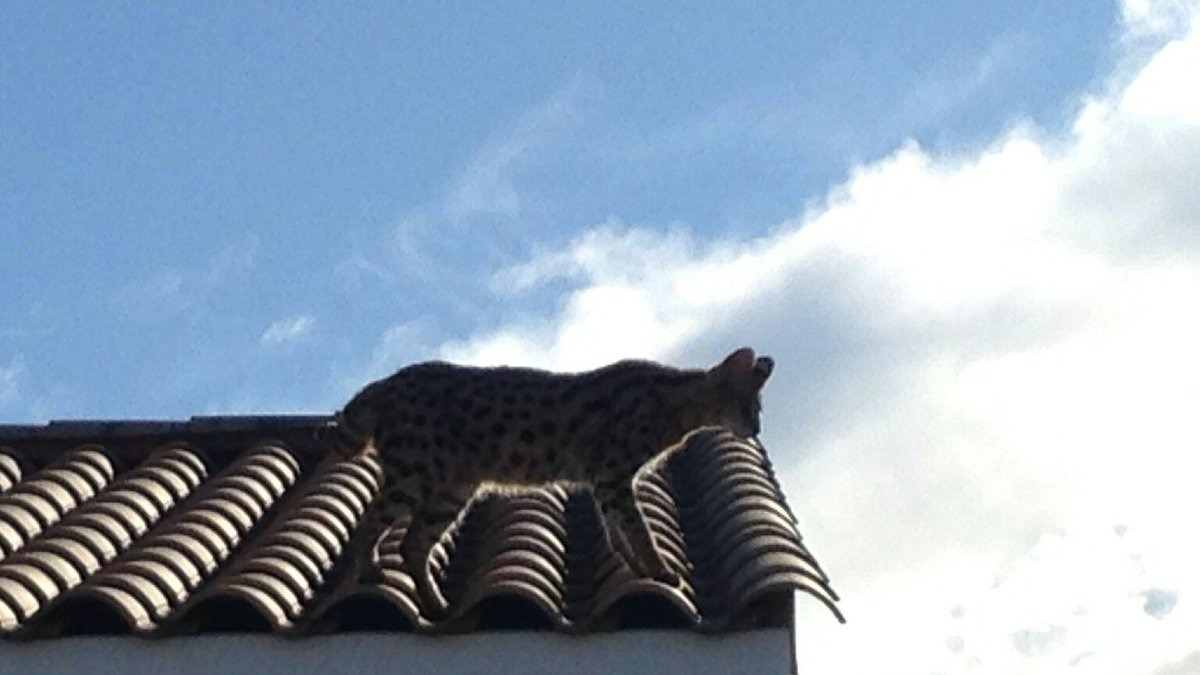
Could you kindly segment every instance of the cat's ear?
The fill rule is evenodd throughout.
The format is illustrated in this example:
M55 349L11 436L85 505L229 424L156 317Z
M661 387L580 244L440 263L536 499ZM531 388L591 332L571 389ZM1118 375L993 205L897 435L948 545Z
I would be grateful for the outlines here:
M761 389L773 371L774 365L774 360L768 356L760 356L754 362L752 374L752 379L756 390Z
M756 362L754 350L748 347L743 347L731 353L719 364L710 369L709 373L715 379L732 383L743 382L751 380Z

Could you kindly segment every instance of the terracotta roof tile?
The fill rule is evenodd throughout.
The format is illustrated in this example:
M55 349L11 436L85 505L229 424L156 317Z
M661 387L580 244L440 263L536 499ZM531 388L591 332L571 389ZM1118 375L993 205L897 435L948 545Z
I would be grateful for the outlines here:
M715 632L787 620L792 591L804 591L824 603L841 619L827 577L801 541L764 450L755 444L718 432L696 433L683 450L645 474L636 490L640 505L665 559L683 580L676 588L633 575L608 543L591 495L555 485L519 492L495 491L478 498L433 553L441 590L450 603L450 617L435 624L426 619L393 535L380 544L381 584L363 585L343 574L350 535L379 487L380 468L373 458L334 458L319 438L324 417L197 418L189 422L60 422L42 426L0 426L0 616L0 634L25 638L93 632L175 634L227 629L297 633L359 629L458 631L524 627L576 632L634 626L675 626Z

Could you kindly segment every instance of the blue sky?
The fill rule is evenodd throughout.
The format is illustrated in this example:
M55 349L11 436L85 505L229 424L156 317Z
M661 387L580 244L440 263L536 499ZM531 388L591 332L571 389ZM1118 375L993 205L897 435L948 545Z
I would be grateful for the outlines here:
M88 8L40 3L7 4L0 25L0 261L7 280L0 289L0 365L8 364L21 394L0 403L2 418L181 416L205 411L331 409L362 373L380 374L372 355L389 327L410 324L413 348L399 357L428 358L446 340L466 338L556 303L555 288L514 298L496 296L490 275L609 219L661 231L679 225L702 238L750 237L799 212L858 162L879 157L910 136L934 147L971 146L1023 117L1054 127L1070 116L1074 99L1109 63L1117 8L1096 2L874 3L868 12L838 3L758 3L752 12L722 3L599 3L585 11L559 3L466 3L445 8L387 2L337 11L320 6L107 4ZM277 320L307 327L292 340L264 345L261 336Z
M850 623L837 625L817 602L797 602L799 672L1186 674L1200 662L1200 541L1179 535L1181 514L1200 513L1194 422L1200 415L1200 197L1193 178L1200 174L1200 1L1122 0L1118 2L873 3L868 13L839 4L756 3L753 11L660 3L605 3L584 11L556 4L365 7L336 13L313 7L4 5L0 26L0 421L332 410L367 380L426 357L580 370L628 356L707 366L744 343L775 357L762 434L807 543L832 577Z

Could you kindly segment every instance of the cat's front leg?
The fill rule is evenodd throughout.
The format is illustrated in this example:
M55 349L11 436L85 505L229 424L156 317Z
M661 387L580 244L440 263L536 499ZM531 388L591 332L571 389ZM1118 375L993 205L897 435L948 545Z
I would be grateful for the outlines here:
M635 501L632 478L623 478L616 481L598 481L594 489L599 507L604 515L610 542L634 572L672 586L679 584L679 575L667 565L658 551L650 531Z

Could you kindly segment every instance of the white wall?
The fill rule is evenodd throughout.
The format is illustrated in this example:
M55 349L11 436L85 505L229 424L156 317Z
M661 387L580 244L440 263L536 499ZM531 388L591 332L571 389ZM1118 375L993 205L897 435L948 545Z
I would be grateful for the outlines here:
M292 639L263 635L221 635L152 640L130 637L105 637L0 643L0 672L27 675L76 673L91 675L250 673L257 675L295 675L306 673L365 675L369 673L453 675L518 673L555 675L580 674L716 675L722 673L784 674L794 672L789 629L778 628L715 636L703 636L677 631L638 631L571 637L552 633L495 632L433 638L406 634L360 633Z

